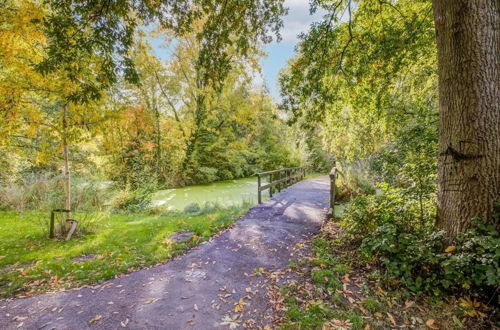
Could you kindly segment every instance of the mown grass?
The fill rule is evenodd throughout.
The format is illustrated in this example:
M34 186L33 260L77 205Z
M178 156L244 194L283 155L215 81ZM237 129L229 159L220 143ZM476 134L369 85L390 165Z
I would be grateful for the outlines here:
M75 219L86 219L88 233L74 238L69 241L59 240L51 240L47 238L47 213L34 213L0 212L0 297L21 296L91 284L145 267L164 262L212 236L221 230L228 227L248 210L249 204L221 209L214 208L192 215L183 213L158 215L130 214L75 214ZM174 243L167 238L174 232L194 232L193 240L183 243ZM78 262L72 259L92 254L92 259Z

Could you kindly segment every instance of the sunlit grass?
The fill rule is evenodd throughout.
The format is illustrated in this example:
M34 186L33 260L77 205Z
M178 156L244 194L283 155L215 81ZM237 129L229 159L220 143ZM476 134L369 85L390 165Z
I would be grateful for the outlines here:
M221 209L216 208L194 215L180 213L159 215L125 214L90 215L76 214L75 218L99 219L90 226L91 233L73 238L69 241L59 240L51 240L47 238L47 223L48 215L43 213L30 213L0 212L0 297L31 294L95 283L118 275L166 261L193 246L209 238L216 233L230 225L247 211L249 204ZM194 239L184 243L173 243L167 238L174 233L184 231L195 232ZM92 256L90 260L78 262L70 259L87 255Z

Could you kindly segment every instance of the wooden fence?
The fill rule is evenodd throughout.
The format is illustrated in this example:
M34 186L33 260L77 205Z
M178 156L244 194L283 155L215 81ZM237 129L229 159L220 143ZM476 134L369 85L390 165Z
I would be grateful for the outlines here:
M305 177L305 168L301 167L293 167L291 168L287 168L276 170L259 173L257 173L258 187L258 204L262 203L262 191L269 189L271 198L275 188L280 191L288 186L301 180ZM263 179L267 176L269 176L269 179L267 183L263 185Z
M337 171L336 167L334 166L330 172L329 174L330 182L330 216L333 217L334 215L335 196L336 188L336 179L338 174Z

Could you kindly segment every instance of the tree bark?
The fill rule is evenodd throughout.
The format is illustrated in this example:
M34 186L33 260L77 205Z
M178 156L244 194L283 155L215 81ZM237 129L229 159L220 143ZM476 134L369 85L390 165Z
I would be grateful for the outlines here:
M440 118L439 146L438 195L438 226L445 230L450 239L471 227L471 218L476 217L491 221L495 202L500 201L500 11L500 0L433 0L434 17L437 40L439 75L439 96Z
M70 211L66 213L67 217L65 218L69 219L71 218L71 182L69 162L69 150L67 138L68 132L68 106L64 104L62 124L63 128L63 148L64 170L64 175L65 197L65 209Z

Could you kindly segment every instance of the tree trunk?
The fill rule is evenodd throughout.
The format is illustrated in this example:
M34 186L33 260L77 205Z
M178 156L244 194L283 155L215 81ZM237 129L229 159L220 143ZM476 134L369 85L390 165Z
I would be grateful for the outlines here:
M477 216L491 221L495 202L500 200L500 31L500 0L433 0L433 4L438 53L439 75L439 96L440 118L439 146L438 195L438 226L445 230L451 239L460 233L470 228L472 218Z
M64 104L63 113L63 118L62 122L63 130L63 148L64 170L64 175L65 197L65 209L71 211L71 183L69 163L68 154L69 154L68 147L67 137L68 131L68 106ZM67 219L71 219L71 212L66 212Z
M161 152L161 141L162 143L161 134L161 118L160 113L156 105L156 103L154 107L155 121L155 131L156 129L155 136L155 142L156 146L155 151L155 167L156 183L157 185L160 180Z

